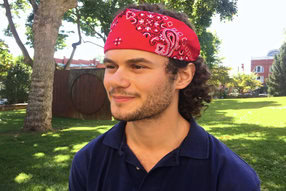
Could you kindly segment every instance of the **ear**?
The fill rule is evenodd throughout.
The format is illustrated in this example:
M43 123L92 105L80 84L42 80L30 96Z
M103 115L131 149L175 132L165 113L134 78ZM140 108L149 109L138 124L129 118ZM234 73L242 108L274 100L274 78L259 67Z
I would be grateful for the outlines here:
M194 76L195 72L195 65L193 63L189 63L185 68L180 68L177 74L176 83L176 89L183 89L188 86L191 82Z

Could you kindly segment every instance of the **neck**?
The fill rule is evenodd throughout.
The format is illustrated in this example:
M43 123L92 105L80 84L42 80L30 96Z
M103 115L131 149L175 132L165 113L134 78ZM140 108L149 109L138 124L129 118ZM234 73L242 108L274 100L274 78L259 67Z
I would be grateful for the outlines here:
M179 113L177 109L168 108L160 116L153 119L147 119L136 121L131 122L127 122L126 129L127 144L133 149L140 150L148 152L159 151L164 151L169 152L179 146L183 140L187 136L189 129L189 122L184 119Z

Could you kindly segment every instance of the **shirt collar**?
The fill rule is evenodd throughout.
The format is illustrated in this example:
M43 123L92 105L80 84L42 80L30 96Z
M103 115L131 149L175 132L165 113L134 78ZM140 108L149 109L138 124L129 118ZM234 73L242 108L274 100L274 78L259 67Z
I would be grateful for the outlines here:
M191 119L190 122L190 128L189 132L187 136L183 142L180 147L180 156L183 156L198 159L208 159L209 157L209 137L207 132L200 126L196 123L194 119Z
M188 134L184 141L182 143L179 149L179 155L184 157L188 157L196 159L207 159L209 156L209 140L208 133L201 127L196 123L194 119L190 119L190 126L191 126ZM126 121L121 121L113 127L106 135L103 141L104 144L118 150L120 155L122 154L122 147L124 143L125 129Z
M103 145L104 144L113 148L119 150L119 153L122 154L122 150L123 142L125 134L125 129L126 121L121 121L118 123L108 131L103 141Z

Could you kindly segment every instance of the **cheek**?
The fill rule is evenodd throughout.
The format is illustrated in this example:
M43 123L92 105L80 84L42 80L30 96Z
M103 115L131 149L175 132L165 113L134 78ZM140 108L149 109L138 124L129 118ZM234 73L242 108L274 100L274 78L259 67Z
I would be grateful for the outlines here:
M103 81L103 84L107 92L109 85L109 80L107 79L109 79L107 74L105 73Z
M140 91L143 94L149 94L157 91L162 85L166 83L163 79L154 78L150 77L151 78L148 78L144 80L138 80L136 84L136 89Z

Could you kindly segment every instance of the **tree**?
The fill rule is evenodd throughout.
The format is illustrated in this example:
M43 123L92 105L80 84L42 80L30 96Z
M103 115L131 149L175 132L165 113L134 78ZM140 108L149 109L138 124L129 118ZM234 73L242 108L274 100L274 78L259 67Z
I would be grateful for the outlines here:
M262 86L262 84L261 82L257 80L257 76L254 74L253 73L249 74L242 74L240 73L234 76L233 77L233 81L230 86L234 88L235 89L237 89L240 94L242 94L253 91L257 89Z
M138 3L140 0L98 0L94 1L88 0L78 0L79 4L78 9L70 9L76 7L77 0L47 0L43 1L35 0L29 0L28 2L24 0L14 0L12 3L7 0L3 0L6 13L9 22L10 30L22 51L25 59L25 63L29 64L33 64L33 70L31 82L31 87L27 110L27 115L25 120L24 129L35 130L46 130L51 129L51 110L54 70L55 70L53 58L54 52L56 45L62 45L66 36L62 30L59 34L59 29L63 15L65 20L76 23L79 22L80 28L86 35L90 35L105 40L108 33L109 29L114 13L128 4L133 3ZM139 2L158 3L165 4L167 8L172 8L180 10L189 16L197 29L197 33L201 42L202 50L202 54L206 60L208 65L212 66L218 59L215 57L219 40L212 34L208 32L206 28L210 26L212 16L217 12L221 17L221 19L230 19L236 12L236 0L197 0L163 1L149 0ZM27 34L29 43L34 49L34 60L31 59L26 49L18 35L15 25L13 22L10 4L13 4L12 9L19 9L23 10L26 6L26 4L31 6L33 10L29 17L27 27Z
M201 44L201 54L210 68L214 65L220 62L220 60L217 56L218 49L220 42L218 38L213 34L207 31L207 28L211 25L212 17L216 14L220 15L221 20L230 19L236 14L237 10L237 5L236 7L237 0L180 0L172 0L168 1L162 0L127 0L101 1L79 0L80 3L79 10L81 16L81 20L80 22L81 28L86 35L94 36L101 39L105 42L107 36L109 32L109 27L115 13L123 7L131 3L160 3L166 6L167 8L179 10L188 15L194 25ZM71 10L66 15L66 20L75 23L78 21L71 15L76 15L75 10Z
M27 102L30 83L31 71L31 67L23 63L23 57L20 57L16 58L15 63L12 64L7 71L7 75L4 77L3 84L3 88L0 92L2 97L7 98L9 104L20 103Z
M33 69L31 80L31 86L28 101L26 116L24 124L24 130L35 130L44 131L52 129L51 123L52 113L52 101L53 83L55 66L54 63L54 54L56 42L64 13L70 9L76 7L78 1L74 0L48 0L42 1L28 0L33 9L34 18L33 27L34 52ZM24 55L25 63L30 63L27 54L25 52L25 48L22 42L20 43L17 41L22 41L17 37L16 28L13 22L10 6L8 0L4 0L4 6L6 10L6 15L8 19L10 28L16 40ZM19 0L15 3L24 3L20 0Z
M23 54L25 63L31 65L32 67L33 61L23 43L20 38L16 29L16 27L13 21L13 19L9 2L7 1L9 0L3 0L4 2L3 6L5 7L6 13L7 18L9 23L9 28L12 34L13 35L16 42L21 50ZM15 7L17 7L16 9L25 7L24 6L25 2L21 1L22 0L17 0L15 3Z
M24 129L33 130L45 130L52 129L51 123L52 113L52 103L53 83L55 66L54 63L54 54L56 42L63 15L66 11L77 6L77 0L45 0L40 2L38 6L34 0L33 6L34 14L33 32L34 36L34 48L35 52L34 57L32 78L27 109L27 113L24 125Z
M274 57L274 62L271 68L272 72L272 74L270 74L268 81L267 79L268 92L270 95L277 96L286 96L286 43L285 43L281 46L280 51L280 53Z
M215 87L215 96L220 97L225 97L226 95L226 89L232 82L233 84L233 79L229 76L229 72L231 69L231 68L224 66L220 65L216 65L211 68L211 78L209 82L209 83Z
M8 69L9 69L12 64L13 60L13 57L10 52L8 46L5 42L0 39L0 84L4 79L4 78L7 74ZM1 87L1 83L0 85Z

